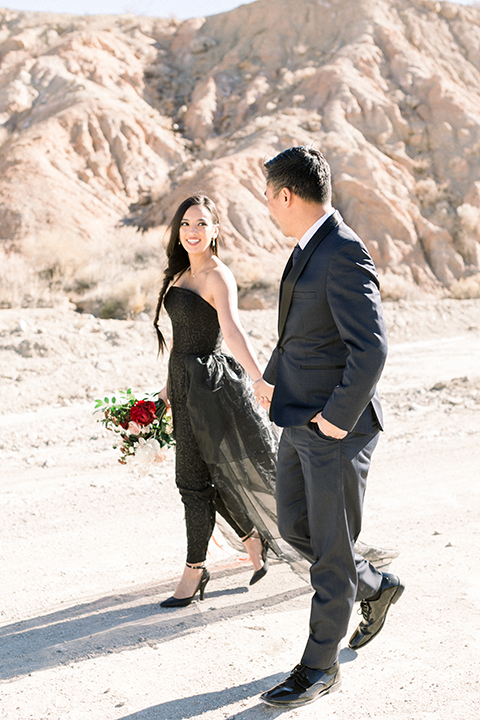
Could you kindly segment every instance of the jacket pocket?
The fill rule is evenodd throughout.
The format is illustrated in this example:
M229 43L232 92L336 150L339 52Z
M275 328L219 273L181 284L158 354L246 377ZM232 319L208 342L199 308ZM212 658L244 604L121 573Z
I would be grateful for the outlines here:
M345 365L329 365L311 364L305 365L307 364L303 364L299 366L302 369L313 369L330 370L334 370L343 369L347 366Z
M341 442L341 440L332 436L328 436L323 433L322 432L316 422L311 421L310 424L311 425L313 430L318 437L329 442Z
M306 291L294 290L293 295L293 299L315 299L316 297L316 292L314 291Z

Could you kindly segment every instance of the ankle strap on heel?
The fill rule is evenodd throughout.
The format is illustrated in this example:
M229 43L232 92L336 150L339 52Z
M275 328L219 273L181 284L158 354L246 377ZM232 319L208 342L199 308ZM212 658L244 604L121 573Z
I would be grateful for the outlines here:
M187 562L186 561L186 566L191 569L205 569L205 563L195 564L191 564Z
M245 537L240 540L243 542L244 542L253 537L253 538L260 539L260 535L257 530L256 528L253 528Z

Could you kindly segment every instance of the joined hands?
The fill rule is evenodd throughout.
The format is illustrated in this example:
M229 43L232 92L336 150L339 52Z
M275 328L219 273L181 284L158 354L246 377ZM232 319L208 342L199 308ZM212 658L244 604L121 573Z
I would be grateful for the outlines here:
M261 407L267 410L269 409L273 395L274 386L269 384L261 376L253 383L253 387L255 396Z

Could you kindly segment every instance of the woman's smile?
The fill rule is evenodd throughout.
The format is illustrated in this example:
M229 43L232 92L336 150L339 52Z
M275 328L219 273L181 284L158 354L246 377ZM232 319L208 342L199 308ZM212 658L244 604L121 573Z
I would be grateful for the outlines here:
M209 248L212 241L218 234L218 226L214 221L208 209L203 206L197 205L193 205L188 208L182 219L179 230L179 237L182 244L187 252L193 251L201 254Z

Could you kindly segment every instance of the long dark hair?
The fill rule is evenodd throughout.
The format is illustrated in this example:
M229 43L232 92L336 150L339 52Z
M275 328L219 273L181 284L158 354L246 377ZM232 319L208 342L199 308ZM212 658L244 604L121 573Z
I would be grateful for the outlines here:
M183 217L188 208L195 205L204 206L210 213L215 224L219 223L218 213L214 202L206 195L198 193L187 198L180 204L175 213L169 227L170 231L169 241L166 249L167 261L167 266L165 270L162 286L159 294L154 321L153 323L156 331L158 342L158 351L163 353L167 347L165 339L159 327L158 322L165 295L169 286L177 275L187 270L190 264L188 254L180 242L179 237L179 231ZM211 247L213 254L218 255L218 236L212 240Z

